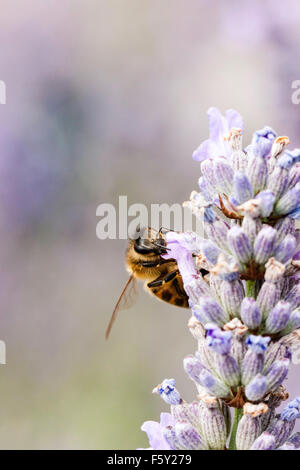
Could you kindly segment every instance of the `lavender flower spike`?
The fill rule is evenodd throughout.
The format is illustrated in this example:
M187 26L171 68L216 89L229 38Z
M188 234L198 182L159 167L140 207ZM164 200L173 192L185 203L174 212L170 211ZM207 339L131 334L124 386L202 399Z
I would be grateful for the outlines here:
M183 360L184 370L196 386L197 401L184 402L175 386L175 379L166 379L154 389L171 408L171 413L159 423L147 422L143 425L153 449L192 450L293 450L300 449L300 433L292 434L296 419L300 418L300 398L295 398L278 413L278 408L289 396L284 387L291 361L296 365L300 342L300 229L296 227L296 219L300 220L300 149L286 151L289 138L282 136L277 138L272 128L266 126L254 134L251 144L243 150L242 136L243 130L242 117L230 109L224 117L217 108L209 108L210 136L194 153L193 158L200 162L199 189L191 193L190 201L185 204L203 225L204 237L192 232L170 232L166 234L167 253L160 257L173 262L159 263L157 275L163 278L174 270L178 284L172 280L172 287L187 297L190 309L188 327L197 344L196 352Z

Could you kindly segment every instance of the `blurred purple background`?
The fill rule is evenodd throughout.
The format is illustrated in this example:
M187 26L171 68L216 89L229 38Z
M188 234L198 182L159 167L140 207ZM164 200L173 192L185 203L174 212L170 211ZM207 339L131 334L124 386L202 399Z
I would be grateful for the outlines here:
M26 4L12 0L2 5L0 21L0 77L7 85L7 105L0 105L0 174L1 338L7 345L7 365L1 367L0 447L4 449L21 448L133 448L146 446L146 438L140 429L143 420L158 418L160 411L167 408L150 390L165 377L175 377L186 400L194 397L194 389L182 370L182 358L195 349L195 344L186 327L188 312L157 302L142 292L135 306L121 314L108 344L104 340L104 330L116 300L127 278L124 266L125 241L99 241L96 237L96 207L102 202L117 203L119 195L128 195L128 203L181 203L197 185L199 167L191 158L192 152L208 134L207 109L212 106L237 109L245 119L246 141L255 129L267 124L292 139L292 147L300 146L300 105L291 104L292 82L300 78L299 51L300 3L296 0L252 0L219 2L215 0L166 1L82 0L27 0ZM288 383L291 397L300 392L299 373L294 367Z

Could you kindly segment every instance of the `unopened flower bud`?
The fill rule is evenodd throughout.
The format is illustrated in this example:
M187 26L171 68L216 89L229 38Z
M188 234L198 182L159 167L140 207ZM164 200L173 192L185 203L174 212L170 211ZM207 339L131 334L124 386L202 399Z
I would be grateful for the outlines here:
M244 172L239 171L235 173L233 183L233 193L234 197L240 205L247 201L253 197L253 190L250 182L247 176Z
M269 312L276 304L279 300L281 291L280 287L278 283L268 282L264 282L260 290L256 301L258 306L263 316L263 320Z
M227 436L227 428L225 418L218 406L212 407L206 406L202 406L199 412L201 421L201 425L204 437L208 445L211 450L217 450L224 449L226 444Z
M188 450L206 450L207 446L205 441L198 431L189 423L184 422L180 422L175 424L175 430L176 436L178 440L182 447Z
M274 334L277 333L285 328L288 322L290 315L291 308L288 302L282 300L278 302L276 306L272 309L267 318L266 322L265 331L270 334Z
M261 414L267 411L268 407L263 404L263 406L259 405L254 405L246 403L243 410L243 415L238 425L237 429L236 438L236 442L237 450L246 450L250 449L252 445L257 438L261 432L261 422L260 418Z
M193 307L193 313L197 320L204 324L211 322L215 323L222 326L224 324L229 321L229 317L228 313L223 310L221 306L211 297L206 297L202 296L199 300L198 304Z
M262 157L266 157L270 155L271 149L274 141L276 137L276 133L270 126L266 126L261 129L256 131L253 135L251 145L254 155L258 155Z
M254 253L255 261L259 264L264 264L272 256L274 249L277 234L276 230L269 226L265 226L258 234L254 243Z
M268 389L268 391L273 391L280 385L281 385L285 378L287 377L290 361L289 359L284 359L282 360L278 360L273 363L266 372L265 376L267 381Z
M228 195L231 193L234 173L232 168L230 164L224 158L218 157L213 160L214 175L217 187L222 192Z
M200 384L200 380L199 377L200 373L204 366L198 358L192 355L190 355L185 357L183 363L185 372L189 375L189 377L197 383Z
M252 155L249 160L247 171L248 176L254 193L258 193L260 191L264 189L267 183L268 171L268 167L266 159L260 156L256 156Z
M262 319L262 315L258 307L256 302L253 298L245 297L242 302L241 307L241 317L246 326L251 330L254 330L260 326Z
M268 345L271 338L251 335L247 338L246 343L248 347L248 350L243 360L241 369L242 375L242 384L246 385L258 374L262 372L264 367L264 355Z
M254 441L251 447L251 450L274 450L276 441L274 436L267 432L264 432Z
M247 236L244 232L242 228L236 225L229 230L227 235L228 245L232 252L236 257L239 262L243 264L247 263L250 259L252 254L252 249L251 244Z
M279 199L275 206L275 210L277 214L283 215L288 214L298 207L300 203L300 183L298 183L295 187L291 189Z
M222 382L214 375L212 373L205 369L203 369L200 374L200 381L202 386L210 393L214 396L218 398L225 398L229 396L230 396L230 388Z
M232 317L239 317L240 313L240 309L241 303L245 295L243 285L240 280L236 280L231 282L223 281L221 285L221 297L223 302L223 306L227 313Z
M261 374L257 374L247 385L245 389L245 393L247 398L251 401L255 402L260 400L264 397L268 390L268 384L266 378Z
M257 194L255 198L259 203L260 209L260 213L261 217L267 217L272 213L275 200L275 196L273 192L269 190L264 190Z

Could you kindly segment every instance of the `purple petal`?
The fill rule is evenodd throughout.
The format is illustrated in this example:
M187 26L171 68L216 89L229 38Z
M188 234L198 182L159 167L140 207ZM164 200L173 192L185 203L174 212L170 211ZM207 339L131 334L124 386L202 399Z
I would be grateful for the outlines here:
M141 428L142 431L146 432L148 437L151 448L155 450L169 450L170 447L164 437L162 431L164 427L170 426L174 425L174 419L171 414L167 413L161 413L160 419L160 423L153 421L148 421L144 422Z

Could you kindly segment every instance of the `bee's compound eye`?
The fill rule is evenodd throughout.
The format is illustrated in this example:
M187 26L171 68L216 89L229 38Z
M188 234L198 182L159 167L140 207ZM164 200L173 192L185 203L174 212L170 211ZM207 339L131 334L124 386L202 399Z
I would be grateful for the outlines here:
M140 238L136 240L134 246L135 251L141 254L148 254L152 252L153 250L153 246L148 240L144 240Z

